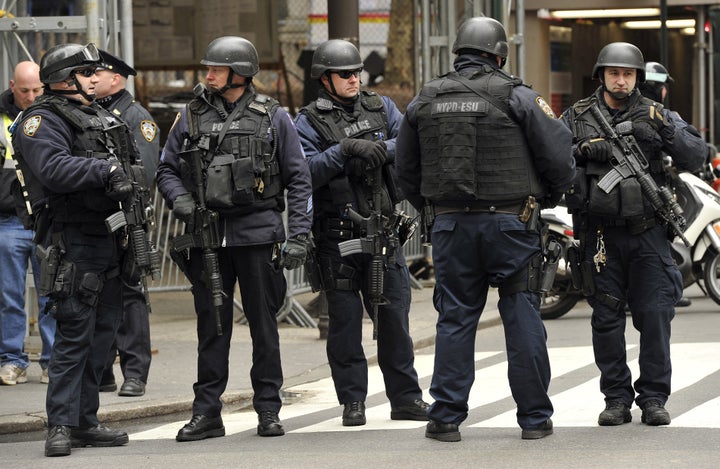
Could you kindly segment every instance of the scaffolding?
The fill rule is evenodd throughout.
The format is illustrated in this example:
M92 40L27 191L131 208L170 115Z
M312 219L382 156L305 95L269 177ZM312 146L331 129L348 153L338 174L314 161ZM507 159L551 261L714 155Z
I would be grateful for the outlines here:
M133 65L132 0L87 0L74 2L83 6L84 15L66 16L28 16L27 0L0 0L0 63L3 73L0 74L0 89L7 89L14 65L23 60L36 61L39 57L31 52L37 36L44 34L78 34L85 43L93 42L99 47L123 58L128 64ZM127 86L129 92L134 93L133 83L130 79Z

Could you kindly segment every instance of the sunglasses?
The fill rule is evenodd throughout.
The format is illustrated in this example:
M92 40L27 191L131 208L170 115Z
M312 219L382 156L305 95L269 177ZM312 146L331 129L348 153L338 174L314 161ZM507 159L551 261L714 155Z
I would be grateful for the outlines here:
M96 69L94 68L86 68L82 69L77 69L73 71L74 74L81 75L87 78L91 77L96 73Z
M336 74L343 79L349 79L351 76L358 77L362 71L362 68L358 69L352 70L347 70L333 71L331 72Z

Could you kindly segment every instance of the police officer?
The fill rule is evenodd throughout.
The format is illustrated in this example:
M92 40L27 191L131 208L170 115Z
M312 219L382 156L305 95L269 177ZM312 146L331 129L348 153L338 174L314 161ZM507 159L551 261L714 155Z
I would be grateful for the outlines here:
M682 279L670 253L669 229L650 203L636 178L630 177L622 180L608 192L598 187L598 182L613 168L610 161L614 148L600 125L599 115L613 128L620 123L630 122L633 136L649 164L648 171L659 188L665 184L663 152L670 155L678 169L695 170L702 164L707 150L705 143L694 128L656 102L642 96L636 89L647 77L642 52L634 44L615 42L602 47L591 75L600 81L600 85L592 95L577 102L563 113L563 120L573 131L574 154L578 168L578 179L566 198L574 217L575 233L582 246L585 282L594 293L587 299L593 309L591 322L595 361L601 373L600 388L605 397L606 408L599 414L598 425L620 425L631 421L632 400L642 409L642 422L648 425L668 425L671 417L664 407L671 390L670 333L675 304L682 294ZM633 326L640 332L639 376L634 385L627 363L625 333L626 321L625 304L630 308Z
M144 396L151 360L151 350L149 316L143 285L125 285L123 292L123 320L116 336L115 343L109 353L101 381L100 391L115 391L117 387L112 367L118 354L124 381L118 393L119 396ZM126 123L133 133L146 173L145 187L148 191L154 184L154 177L159 159L159 134L157 126L150 114L126 89L127 79L137 74L136 70L119 58L104 50L100 50L102 63L96 72L99 78L96 88L96 102Z
M668 83L673 83L674 79L670 75L665 66L657 62L651 61L645 63L645 80L637 86L642 95L646 97L662 104L666 104L666 100L669 93Z
M283 382L276 315L284 300L286 285L283 268L296 269L305 261L312 218L311 179L292 120L274 99L256 92L251 79L259 70L258 54L252 43L242 37L226 36L214 40L209 44L201 63L207 67L207 90L202 84L195 87L195 97L178 116L163 150L157 174L158 189L178 218L185 221L188 234L199 224L215 225L219 248L195 245L181 254L192 282L198 324L198 372L192 418L177 434L176 441L192 441L226 434L221 415L221 398L228 381L228 359L233 323L233 299L236 281L240 286L243 307L253 341L251 380L254 392L253 405L258 417L257 433L261 436L277 436L285 434L278 415L281 406L280 389ZM284 192L287 188L288 240L283 225ZM212 261L205 266L204 259L211 259L214 251L218 256L216 273ZM214 214L220 215L214 223Z
M499 311L503 322L508 353L510 387L517 406L517 419L523 439L539 439L551 434L553 406L547 393L551 375L546 344L546 333L539 313L539 284L542 254L537 218L541 203L555 204L572 182L574 167L571 152L571 134L555 116L542 97L502 70L509 52L504 26L492 18L474 17L460 24L453 48L455 70L427 83L409 105L397 139L397 164L401 188L418 211L427 203L435 215L430 234L436 279L434 302L438 312L435 365L430 392L435 401L430 407L425 437L443 441L460 441L459 424L468 417L468 397L474 378L475 332L491 286L499 288Z
M393 162L396 135L402 115L392 100L370 91L360 90L360 79L363 63L356 47L348 41L333 39L320 44L313 54L310 77L320 82L318 99L302 109L296 123L312 175L315 205L313 232L317 245L317 258L327 299L329 320L327 342L327 352L338 401L343 407L342 422L343 426L357 426L366 424L365 405L368 383L367 361L362 346L362 321L365 307L375 323L377 330L378 361L391 405L391 420L426 420L427 403L423 401L414 364L414 354L408 319L411 298L408 269L395 230L390 225L395 205L399 200L395 187ZM348 206L362 217L368 217L372 210L380 209L387 220L379 229L382 233L379 243L388 243L387 257L374 259L384 264L383 304L373 306L372 273L373 257L367 253L356 253L342 257L337 243L368 235L359 219L352 220ZM382 196L373 199L373 186Z
M105 361L122 316L121 279L126 273L123 268L123 236L108 231L104 219L118 211L118 203L133 195L133 183L117 161L129 158L133 163L137 155L131 134L123 122L94 103L96 78L95 72L100 63L99 53L93 43L84 46L77 44L62 44L49 49L40 61L40 76L46 91L26 110L13 138L17 161L22 172L34 213L36 230L45 252L41 266L41 284L49 284L49 310L58 323L50 363L46 407L49 428L45 448L45 456L66 456L77 446L117 446L128 443L127 433L102 426L97 417L99 402L98 386Z

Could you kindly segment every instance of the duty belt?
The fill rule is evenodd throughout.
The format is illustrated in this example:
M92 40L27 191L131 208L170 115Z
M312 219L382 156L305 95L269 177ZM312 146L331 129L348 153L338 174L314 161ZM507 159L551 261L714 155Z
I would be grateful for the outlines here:
M522 207L522 202L506 205L502 205L476 201L461 201L457 202L439 202L433 204L435 215L454 213L490 213L519 214Z

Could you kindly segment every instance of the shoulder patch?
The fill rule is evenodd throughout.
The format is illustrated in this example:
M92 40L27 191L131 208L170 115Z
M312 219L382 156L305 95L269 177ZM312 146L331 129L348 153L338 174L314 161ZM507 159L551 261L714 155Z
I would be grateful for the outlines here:
M152 142L155 138L157 134L157 126L154 121L147 120L143 120L140 124L140 129L143 136L147 142Z
M39 115L35 115L28 118L23 125L23 131L25 135L29 137L33 137L39 128L43 117Z
M536 103L540 108L548 117L552 119L556 119L556 117L552 109L544 99L542 96L538 96L535 100Z

